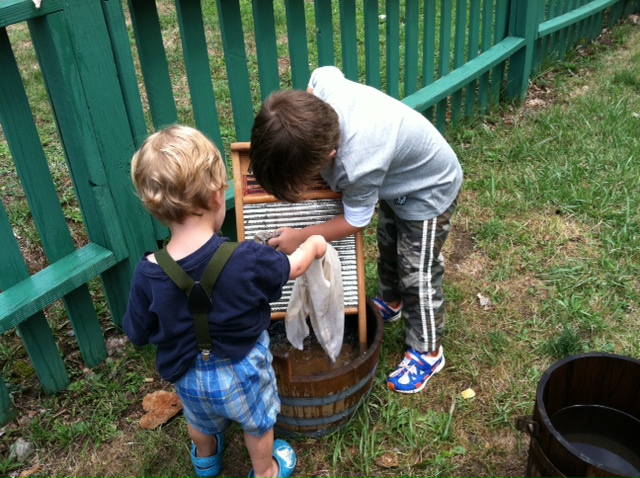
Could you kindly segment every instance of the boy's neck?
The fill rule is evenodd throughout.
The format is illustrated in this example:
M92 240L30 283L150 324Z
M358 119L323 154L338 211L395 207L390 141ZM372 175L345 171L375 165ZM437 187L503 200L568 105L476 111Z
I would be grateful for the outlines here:
M187 216L182 224L176 223L168 224L171 231L171 238L166 247L171 256L175 260L179 260L191 254L201 248L217 231L215 223L206 212L201 216Z

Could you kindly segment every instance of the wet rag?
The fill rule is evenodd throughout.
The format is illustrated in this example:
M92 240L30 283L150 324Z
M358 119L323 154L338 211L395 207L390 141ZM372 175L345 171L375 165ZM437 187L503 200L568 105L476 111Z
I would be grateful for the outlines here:
M336 360L342 348L344 329L344 295L340 261L337 250L329 243L324 258L314 260L309 269L295 280L285 318L285 323L287 338L291 344L299 350L303 350L303 340L310 334L306 319L310 318L311 325L318 341L332 362Z

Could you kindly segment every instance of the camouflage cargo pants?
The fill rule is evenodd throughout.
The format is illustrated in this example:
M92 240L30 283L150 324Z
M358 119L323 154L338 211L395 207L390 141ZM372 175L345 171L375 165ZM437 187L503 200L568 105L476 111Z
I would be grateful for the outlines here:
M441 343L444 331L445 319L445 300L443 291L444 259L441 250L450 230L452 217L456 206L456 199L444 213L433 219L422 221L406 221L398 218L389 206L383 201L379 202L377 236L379 252L378 264L379 284L379 294L387 302L402 300L405 323L405 340L408 345L423 353L437 350Z

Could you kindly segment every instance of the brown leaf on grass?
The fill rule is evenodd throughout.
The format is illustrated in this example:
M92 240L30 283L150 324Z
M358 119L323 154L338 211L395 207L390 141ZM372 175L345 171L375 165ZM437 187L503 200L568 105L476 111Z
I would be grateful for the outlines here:
M388 468L397 467L399 464L397 454L389 452L387 452L375 461L377 465L384 468Z
M38 464L27 470L22 471L19 475L20 478L29 478L35 476L41 476L40 474L42 470L42 466Z
M177 394L175 393L160 390L145 396L143 400L143 408L147 413L140 419L140 426L145 429L153 429L160 425L165 423L179 413L183 409L182 404Z

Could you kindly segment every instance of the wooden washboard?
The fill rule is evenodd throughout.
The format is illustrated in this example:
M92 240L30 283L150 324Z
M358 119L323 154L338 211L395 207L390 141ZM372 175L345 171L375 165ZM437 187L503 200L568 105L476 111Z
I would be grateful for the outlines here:
M303 200L297 204L280 201L263 190L249 171L250 160L249 156L250 146L249 141L231 144L232 163L235 191L235 203L238 241L253 239L258 232L269 232L282 227L300 228L325 221L343 212L341 195L331 190L324 180L319 177L316 183L303 194ZM331 243L340 256L343 282L345 315L358 314L359 341L364 344L367 342L364 252L362 231L350 237ZM283 294L280 300L271 304L272 320L284 319L290 298L294 281L289 281L283 289Z

